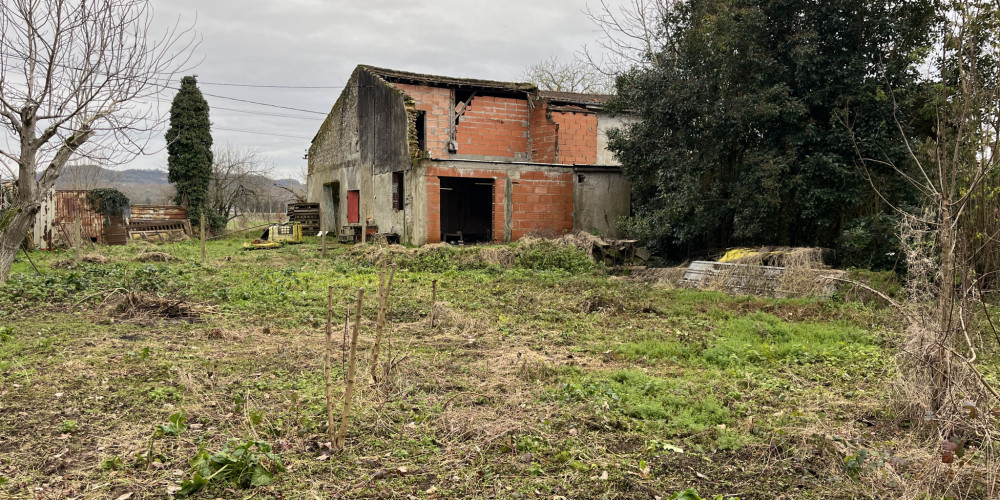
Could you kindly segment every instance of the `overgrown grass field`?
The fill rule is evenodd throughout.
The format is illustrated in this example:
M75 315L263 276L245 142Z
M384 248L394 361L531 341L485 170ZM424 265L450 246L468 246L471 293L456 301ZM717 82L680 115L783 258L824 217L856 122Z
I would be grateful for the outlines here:
M463 248L435 246L414 250L335 246L324 256L313 237L306 244L267 251L242 251L239 239L209 242L207 263L201 264L198 242L102 248L75 264L72 252L32 252L39 276L22 254L0 296L0 498L136 498L178 496L213 498L668 498L675 492L695 487L705 498L845 498L902 496L908 479L945 467L930 452L920 456L909 421L895 413L892 398L894 319L879 308L841 299L767 299L730 296L638 282L592 263L583 252L540 241L529 245ZM355 390L345 450L332 450L327 432L324 356L327 292L333 286L334 416L340 422L346 365L345 308L365 289ZM398 266L388 301L386 334L373 383L371 360L381 259ZM431 305L432 281L437 280L437 305Z

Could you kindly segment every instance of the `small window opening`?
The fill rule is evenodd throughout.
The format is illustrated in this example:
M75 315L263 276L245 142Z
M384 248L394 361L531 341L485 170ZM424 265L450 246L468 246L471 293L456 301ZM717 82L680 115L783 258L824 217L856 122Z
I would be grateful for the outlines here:
M415 126L416 130L417 146L419 151L427 151L426 140L426 111L418 111L417 113Z
M402 210L404 201L404 183L403 185L404 176L402 172L394 172L392 175L392 207L396 210Z

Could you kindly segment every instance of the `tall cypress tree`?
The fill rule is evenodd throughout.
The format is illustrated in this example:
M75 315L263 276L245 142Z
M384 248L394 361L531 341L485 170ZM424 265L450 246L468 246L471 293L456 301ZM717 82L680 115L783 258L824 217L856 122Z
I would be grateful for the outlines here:
M206 206L206 200L211 178L213 157L208 104L198 88L195 76L184 76L181 81L181 86L172 103L170 113L170 126L166 134L168 157L168 181L174 184L176 189L175 202L188 208L189 217L193 221L198 219Z

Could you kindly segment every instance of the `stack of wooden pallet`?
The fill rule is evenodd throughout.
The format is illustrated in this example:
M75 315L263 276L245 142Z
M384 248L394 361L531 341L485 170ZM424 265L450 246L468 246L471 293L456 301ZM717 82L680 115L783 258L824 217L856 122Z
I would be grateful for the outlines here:
M288 215L289 221L297 222L301 223L302 231L303 235L315 235L320 229L320 209L318 203L294 203L288 205Z

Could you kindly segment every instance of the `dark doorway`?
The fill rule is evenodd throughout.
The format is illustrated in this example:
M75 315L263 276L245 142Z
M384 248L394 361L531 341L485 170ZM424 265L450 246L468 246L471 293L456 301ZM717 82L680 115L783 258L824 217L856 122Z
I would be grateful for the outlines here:
M441 219L442 241L469 243L492 241L493 202L493 179L443 177L440 179Z
M325 226L320 230L329 231L336 231L341 221L338 219L340 199L340 181L334 181L329 183L324 184L325 210L325 219L324 217Z

